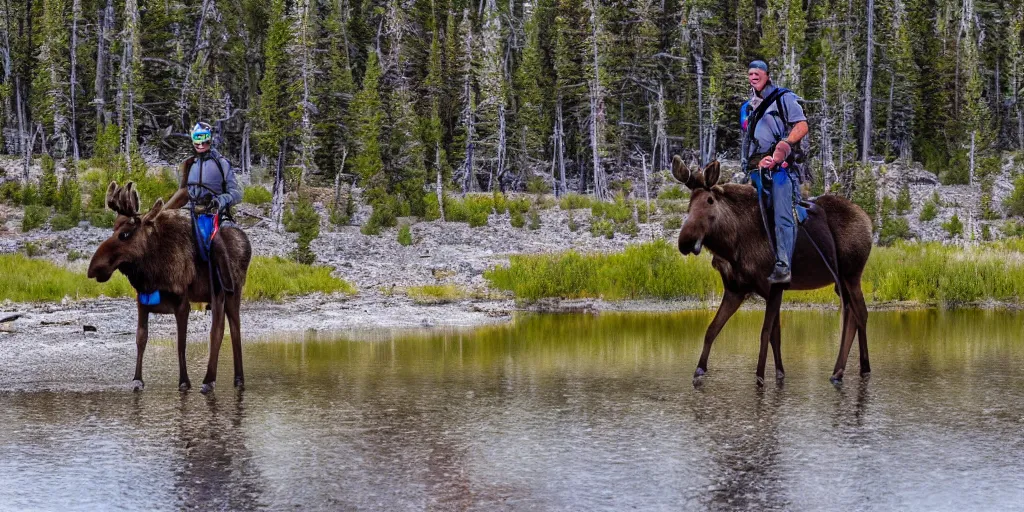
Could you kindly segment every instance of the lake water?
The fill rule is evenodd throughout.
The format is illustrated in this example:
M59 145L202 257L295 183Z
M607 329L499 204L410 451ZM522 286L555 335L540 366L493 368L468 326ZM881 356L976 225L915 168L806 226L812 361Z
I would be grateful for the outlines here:
M835 312L783 312L782 350L787 372L785 383L757 389L754 376L761 313L741 312L726 327L712 351L706 385L696 390L690 381L712 311L679 314L523 315L510 325L460 331L319 333L245 345L247 389L241 394L230 388L231 361L229 344L222 350L219 388L212 396L178 392L174 347L168 340L151 343L146 356L144 393L128 392L134 361L131 349L120 364L99 374L25 386L20 375L0 376L0 509L116 509L139 510L217 509L438 510L1024 510L1024 313L972 311L872 312L868 331L874 375L861 380L855 343L844 385L835 389L828 380L838 350L839 318ZM195 342L188 350L193 383L201 382L208 347Z

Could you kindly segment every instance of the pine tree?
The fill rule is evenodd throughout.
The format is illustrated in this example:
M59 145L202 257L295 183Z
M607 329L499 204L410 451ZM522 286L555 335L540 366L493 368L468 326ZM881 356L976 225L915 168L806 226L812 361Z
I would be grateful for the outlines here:
M288 47L294 36L284 0L273 0L271 4L271 21L264 50L265 54L265 68L263 77L260 83L260 95L257 108L257 130L255 134L262 154L275 158L272 210L272 219L279 226L283 215L285 187L285 167L289 158L289 145L294 126L293 113L297 102L294 93L295 74L288 55Z
M380 94L380 79L382 71L376 51L370 51L360 91L356 93L351 105L352 119L352 137L353 155L351 161L354 172L359 176L362 187L367 190L366 197L371 204L376 204L387 198L387 183L383 170L380 141L383 122L383 115Z

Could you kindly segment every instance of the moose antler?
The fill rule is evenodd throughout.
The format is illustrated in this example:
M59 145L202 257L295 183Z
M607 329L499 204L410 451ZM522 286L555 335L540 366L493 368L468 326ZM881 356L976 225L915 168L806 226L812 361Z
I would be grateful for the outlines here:
M108 187L106 197L106 204L110 209L119 214L126 216L134 217L139 215L139 206L140 202L138 190L135 190L133 182L129 182L123 187L119 187L116 182L112 181Z

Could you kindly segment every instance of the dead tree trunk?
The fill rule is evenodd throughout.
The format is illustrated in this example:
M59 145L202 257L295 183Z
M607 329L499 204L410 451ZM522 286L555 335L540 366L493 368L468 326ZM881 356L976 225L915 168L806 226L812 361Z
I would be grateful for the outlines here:
M555 116L553 158L557 166L558 176L558 187L556 187L556 196L559 196L567 191L564 153L565 149L564 144L563 118L562 105L562 96L559 94L556 101L556 111Z
M276 229L280 229L284 207L284 179L283 172L286 144L282 139L279 147L279 151L275 165L275 175L273 189L271 215L273 221Z
M100 18L97 28L97 52L93 102L96 106L96 121L97 129L104 126L108 120L106 114L106 99L107 77L109 64L110 36L114 22L114 13L113 0L107 0L105 8L100 12Z
M76 169L80 158L79 144L77 128L78 121L77 114L77 50L78 42L77 29L78 21L81 16L81 0L73 0L71 37L70 46L70 76L69 80L70 98L70 116L69 127L71 139L72 154Z
M595 196L600 200L604 200L607 195L607 182L601 160L601 154L600 145L601 141L604 115L603 110L603 101L600 78L598 43L598 21L596 0L590 0L590 17L592 28L591 37L592 45L592 68L593 76L590 91L590 128L591 152L593 171Z
M871 150L872 116L872 97L873 75L874 17L874 0L867 0L867 31L866 54L866 74L864 94L864 123L862 135L862 148L861 163L868 163Z

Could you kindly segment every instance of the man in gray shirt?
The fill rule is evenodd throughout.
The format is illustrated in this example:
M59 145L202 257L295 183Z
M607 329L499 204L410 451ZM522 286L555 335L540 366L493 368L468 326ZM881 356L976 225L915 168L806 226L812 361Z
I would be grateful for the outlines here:
M796 224L793 210L794 200L799 200L799 177L795 171L793 149L808 132L807 120L795 94L771 83L766 62L755 60L749 64L748 79L752 89L751 99L744 105L741 117L744 131L742 155L745 171L750 172L763 169L771 171L772 181L771 195L775 222L776 264L768 279L771 284L783 284L791 282L791 270L790 266L796 235Z

